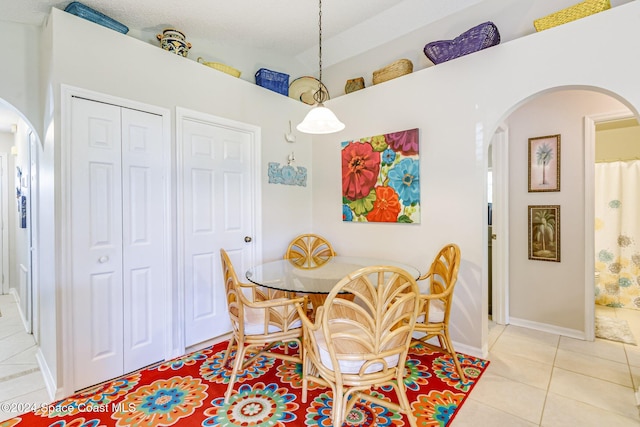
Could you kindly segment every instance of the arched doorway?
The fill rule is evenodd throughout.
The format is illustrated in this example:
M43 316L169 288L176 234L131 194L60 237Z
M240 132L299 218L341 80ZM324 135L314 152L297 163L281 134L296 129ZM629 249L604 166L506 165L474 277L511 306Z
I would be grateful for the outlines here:
M588 160L593 149L585 134L584 121L590 116L630 110L624 100L596 88L558 88L537 94L525 100L506 114L501 122L509 129L508 138L509 154L507 159L493 165L494 169L508 166L509 223L507 228L509 249L502 261L508 266L508 277L502 288L492 287L503 298L504 306L509 312L508 323L582 339L593 340L593 278L593 162ZM529 192L527 183L528 175L527 154L529 138L561 134L560 191L540 192ZM561 207L560 244L561 257L559 262L545 262L529 259L528 250L529 245L527 207L540 205L552 205Z
M31 124L20 111L0 98L0 212L2 223L0 241L0 277L2 294L12 294L18 304L19 311L27 333L33 333L35 340L39 343L39 300L37 267L38 263L38 208L39 186L38 178L39 158L42 148L39 137Z

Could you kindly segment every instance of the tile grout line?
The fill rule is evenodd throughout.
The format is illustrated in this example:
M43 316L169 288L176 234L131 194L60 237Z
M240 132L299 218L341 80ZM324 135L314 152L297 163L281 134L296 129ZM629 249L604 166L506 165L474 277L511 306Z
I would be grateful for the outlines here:
M32 373L41 371L39 367L32 367L32 368L12 374L2 377L0 377L0 383L31 374Z

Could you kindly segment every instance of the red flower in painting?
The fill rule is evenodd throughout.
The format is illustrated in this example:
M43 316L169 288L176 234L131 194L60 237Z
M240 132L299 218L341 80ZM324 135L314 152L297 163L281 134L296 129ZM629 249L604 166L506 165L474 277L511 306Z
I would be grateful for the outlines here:
M413 129L404 131L386 134L385 138L389 147L394 151L399 152L406 156L418 154L419 150L418 129Z
M350 200L356 200L367 196L376 183L380 168L380 153L373 150L372 146L368 143L350 142L342 151L342 184L343 196Z
M399 201L398 195L393 188L384 186L386 187L376 187L376 197L373 208L367 215L367 220L371 222L397 222L399 214L401 210L401 205Z

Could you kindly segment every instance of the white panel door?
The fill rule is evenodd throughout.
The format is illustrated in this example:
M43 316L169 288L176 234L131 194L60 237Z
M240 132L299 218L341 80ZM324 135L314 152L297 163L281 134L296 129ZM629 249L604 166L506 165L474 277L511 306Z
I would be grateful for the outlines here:
M123 374L123 331L122 222L121 143L121 118L120 107L74 98L72 103L71 144L72 156L71 177L71 216L69 224L72 229L72 266L74 368L75 388L80 389Z
M163 213L165 188L163 170L162 117L158 115L122 108L122 189L123 211L123 246L124 372L130 372L162 359L164 346L163 318L165 313L163 302L166 278L164 272L165 219Z
M244 280L244 272L252 262L252 242L244 239L253 236L252 202L254 195L252 184L254 177L251 166L252 144L251 134L245 130L185 118L182 122L183 198L182 208L185 299L185 345L190 346L229 332L231 328L227 312L219 250L223 247L229 254L240 278Z

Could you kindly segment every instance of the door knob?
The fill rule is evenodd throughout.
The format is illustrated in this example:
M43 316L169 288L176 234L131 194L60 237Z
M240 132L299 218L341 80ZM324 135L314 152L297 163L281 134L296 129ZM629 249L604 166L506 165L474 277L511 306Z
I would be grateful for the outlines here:
M492 240L496 240L497 239L497 235L496 234L492 234L491 237Z
M248 243L252 241L252 238L249 236L245 236L244 241Z
M109 259L109 257L107 256L102 256L97 260L101 263L104 263L108 261Z

